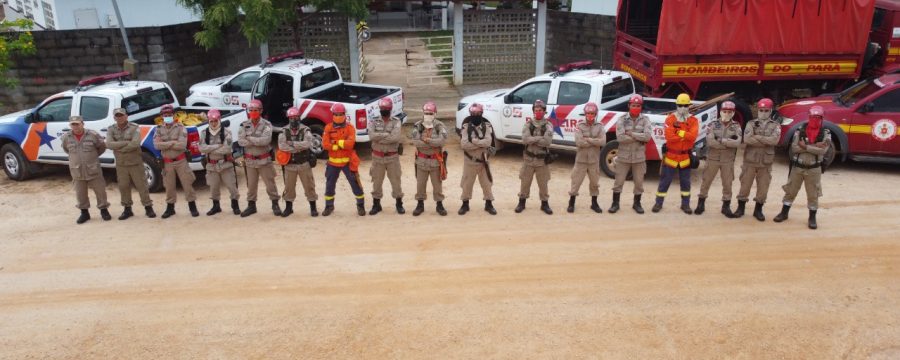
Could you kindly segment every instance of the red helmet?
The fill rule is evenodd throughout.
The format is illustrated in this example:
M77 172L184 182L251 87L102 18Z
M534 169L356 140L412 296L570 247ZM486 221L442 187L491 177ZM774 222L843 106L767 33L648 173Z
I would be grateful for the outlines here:
M734 111L736 108L736 106L734 102L730 101L727 101L723 102L720 109L723 110L729 110Z
M823 117L824 115L824 109L820 106L814 106L809 109L809 114L810 116L814 116Z
M641 95L635 94L631 96L631 97L629 100L629 104L634 104L643 105L643 98Z
M533 108L535 108L539 107L545 110L546 110L546 106L545 102L539 99L538 99L534 101Z
M760 100L759 99L758 105L757 103L759 109L772 109L774 105L774 104L772 100L768 98L764 98Z
M331 112L334 113L346 113L346 111L345 106L341 103L334 103L331 108Z
M598 106L593 102L588 102L584 107L584 112L587 113L597 113L598 111Z
M437 112L437 108L435 103L433 101L429 101L425 103L423 107L423 112L430 112L435 113Z
M393 102L390 98L387 97L383 98L379 101L379 109L382 110L392 110L393 106Z
M172 104L163 104L160 111L161 113L166 112L174 112L174 108Z
M299 109L295 107L291 107L287 110L286 115L288 118L295 117L299 117L300 115L301 114Z
M215 109L212 109L207 112L207 116L208 120L220 120L221 118L221 114L219 110Z
M262 109L263 105L263 104L260 100L256 99L252 99L254 100L251 100L247 107L249 109L254 108L258 109Z
M471 115L479 114L480 116L483 112L483 106L478 103L474 103L470 106L469 111Z

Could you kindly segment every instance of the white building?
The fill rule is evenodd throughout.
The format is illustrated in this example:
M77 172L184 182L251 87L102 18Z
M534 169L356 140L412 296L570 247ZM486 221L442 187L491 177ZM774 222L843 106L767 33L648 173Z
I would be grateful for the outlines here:
M12 20L22 18L27 18L33 20L35 24L34 30L51 30L57 28L54 4L55 0L2 0L3 14L6 19Z
M55 6L56 21L58 30L109 28L119 27L112 0L42 0ZM198 21L202 19L190 10L177 4L175 0L116 0L124 23L126 27L139 27L162 26ZM19 0L7 0L13 2ZM36 1L34 0L21 0L25 1Z

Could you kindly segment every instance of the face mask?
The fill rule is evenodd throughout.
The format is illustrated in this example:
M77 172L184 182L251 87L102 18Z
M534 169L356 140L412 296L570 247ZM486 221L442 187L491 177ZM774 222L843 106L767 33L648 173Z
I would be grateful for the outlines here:
M588 124L592 124L595 122L597 114L591 114L587 113L586 115L585 113L586 120Z
M640 114L642 109L640 108L629 108L629 114L634 118L638 117Z
M482 121L482 118L479 116L475 117L474 117L469 121L474 125L480 125Z
M333 122L338 124L342 124L344 123L346 118L345 115L339 115L341 116L335 115L333 117Z
M212 122L214 121L210 121L209 124L210 129L213 130L218 130L220 126L221 123L218 121Z
M249 118L252 120L256 120L260 119L261 115L261 113L259 112L249 112Z
M689 113L689 108L687 107L678 107L676 111L677 115L678 115L682 118L684 118L688 117Z
M435 115L424 115L423 126L424 124L425 128L433 128L435 119Z
M165 124L170 124L174 123L174 117L170 116L165 116L167 117L163 117L163 120Z
M768 120L770 117L772 112L771 111L767 112L763 112L762 111L758 112L758 118L761 120Z
M545 111L543 110L536 110L534 111L535 119L538 120L543 120L543 119L545 115Z
M391 110L380 110L380 113L382 117L389 117L391 114Z
M727 123L731 121L734 115L734 113L733 112L729 113L723 112L720 111L720 121L724 123Z
M295 129L299 128L300 124L300 121L298 120L291 120L289 121L290 127L293 129Z

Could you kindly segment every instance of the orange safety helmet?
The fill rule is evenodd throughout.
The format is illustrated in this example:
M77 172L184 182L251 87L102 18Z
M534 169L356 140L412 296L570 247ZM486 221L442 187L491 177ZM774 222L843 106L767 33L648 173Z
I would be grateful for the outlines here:
M275 159L278 164L283 166L288 164L289 163L291 158L291 154L287 152L283 151L279 149L276 149L275 154Z

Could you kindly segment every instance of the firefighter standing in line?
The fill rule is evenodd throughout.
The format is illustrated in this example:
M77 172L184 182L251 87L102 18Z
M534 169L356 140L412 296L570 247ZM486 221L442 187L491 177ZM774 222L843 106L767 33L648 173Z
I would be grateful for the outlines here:
M742 131L740 124L732 120L736 107L733 101L726 101L721 105L719 121L709 125L706 137L706 143L709 148L707 155L707 167L703 174L702 182L697 204L694 213L700 216L705 210L705 202L711 185L717 173L721 174L722 188L722 204L721 213L730 219L734 216L731 210L732 186L734 178L734 164L738 147L741 145Z
M336 182L342 172L346 177L356 198L357 211L359 216L365 216L364 192L358 174L359 159L354 149L356 137L356 129L346 121L346 110L343 104L336 103L331 107L332 117L332 122L325 126L322 143L329 156L325 171L326 181L325 199L326 205L322 215L327 216L331 215L334 210L334 201Z
M463 173L460 185L462 189L461 199L462 204L458 212L459 215L465 215L469 210L469 201L472 196L474 184L477 178L482 189L485 202L484 210L492 215L496 215L497 211L492 204L493 199L492 186L493 179L490 170L489 158L493 150L494 133L492 127L488 120L483 117L483 108L481 104L474 103L469 108L470 116L464 119L460 133L461 141L461 147L464 157Z
M676 112L668 116L665 123L665 129L666 149L662 164L662 174L656 196L655 204L651 210L655 213L662 210L664 199L677 171L681 190L681 208L684 213L689 214L693 212L689 205L691 185L690 181L691 165L690 153L699 132L699 121L688 112L692 102L688 94L682 93L676 97Z
M60 138L64 152L69 156L69 166L77 201L76 207L81 211L76 223L81 225L90 219L89 209L90 205L88 194L88 189L93 190L101 216L104 221L112 220L108 210L109 204L107 200L106 185L101 169L99 157L107 149L102 137L96 131L84 129L84 121L82 116L70 116L69 123L71 131L67 132Z
M584 106L585 121L578 123L575 133L575 144L577 148L574 167L572 171L570 197L567 212L573 213L575 209L575 201L586 174L589 179L589 190L591 197L591 209L597 213L603 213L598 203L600 170L600 151L606 143L606 137L604 125L596 121L598 110L596 103L590 102Z
M616 124L616 139L619 145L615 159L615 180L613 190L613 201L608 211L615 214L619 209L620 196L629 171L632 175L634 184L634 199L633 208L638 215L644 213L641 203L643 188L644 177L646 173L646 144L651 138L651 128L648 117L642 113L643 98L635 93L629 101L629 113L621 115Z
M546 107L544 101L537 99L533 105L534 119L526 122L522 130L522 140L525 147L523 151L523 162L520 172L520 190L518 196L519 200L514 212L519 213L525 210L526 201L530 194L532 180L536 178L539 189L539 195L541 202L541 210L548 215L552 215L552 210L549 205L549 189L550 171L547 159L551 156L550 149L553 133L552 125L545 119Z
M275 181L275 170L272 157L272 126L269 121L261 117L262 104L260 100L254 99L249 104L247 108L249 120L244 121L239 127L238 142L244 149L244 165L247 177L248 196L247 194L248 205L241 214L241 217L247 217L257 212L256 204L259 180L262 179L265 185L267 194L271 200L273 213L276 217L282 215L279 203L280 198Z
M142 158L141 143L143 139L140 132L140 127L136 124L128 121L127 111L123 108L116 108L113 112L116 123L108 127L106 142L107 148L113 151L115 159L117 182L124 210L118 219L124 220L134 215L132 211L133 202L131 192L133 186L140 196L141 203L144 207L146 216L151 219L156 217L147 186L147 182Z
M762 211L763 205L766 200L771 178L771 172L775 154L775 148L780 139L781 133L780 124L772 118L773 103L771 99L765 98L758 101L758 117L746 125L743 140L746 145L740 177L740 189L737 196L738 206L734 214L735 218L744 216L745 206L749 198L750 190L755 179L757 186L753 216L760 221L765 221L765 217Z
M375 215L382 211L381 200L383 193L383 184L385 177L389 179L397 213L402 214L406 213L402 201L403 194L401 177L402 173L399 158L399 154L403 138L401 132L402 122L397 118L390 115L394 104L390 98L384 97L379 102L380 117L368 123L367 127L371 143L373 159L370 170L373 183L372 195L374 203L368 215Z
M174 107L170 104L162 105L161 114L164 123L156 127L153 140L155 146L161 153L164 163L163 176L164 186L166 190L166 199L167 207L160 218L166 219L176 214L174 206L177 199L176 179L180 181L185 193L185 197L188 202L190 212L193 217L199 216L195 201L196 195L192 185L195 179L193 172L188 166L187 151L187 131L183 125L174 119Z
M822 196L821 185L821 177L825 164L825 157L829 147L833 146L829 130L823 127L824 109L820 106L812 106L809 111L809 122L803 125L794 133L791 144L791 166L788 183L783 186L785 193L782 210L774 219L775 222L782 222L788 219L788 213L796 196L800 189L801 185L805 187L807 196L807 206L809 210L808 226L811 230L817 228L816 216L818 207L818 198Z
M210 109L207 114L209 125L203 133L200 142L200 152L206 155L207 162L206 167L206 179L210 189L210 195L213 205L206 215L211 216L222 211L220 204L221 187L224 186L229 191L231 208L234 215L240 215L239 198L232 147L232 135L229 130L221 126L221 112L216 109Z
M442 203L444 196L442 189L442 182L447 176L443 147L448 137L448 133L443 123L435 119L437 110L435 102L429 101L423 107L423 120L415 124L411 136L412 143L417 148L415 162L417 185L417 191L415 197L417 205L413 212L413 216L420 216L424 211L424 202L427 198L427 184L430 178L433 190L433 196L436 203L436 212L442 216L448 215Z
M284 198L286 203L282 216L287 217L293 213L293 203L296 198L296 185L298 177L304 190L304 194L309 204L311 217L318 217L316 202L318 196L315 189L315 182L310 162L311 156L313 135L309 127L301 123L301 111L295 107L291 107L286 112L289 122L289 126L283 130L279 136L278 143L279 150L288 155L287 163L283 167L285 186Z

